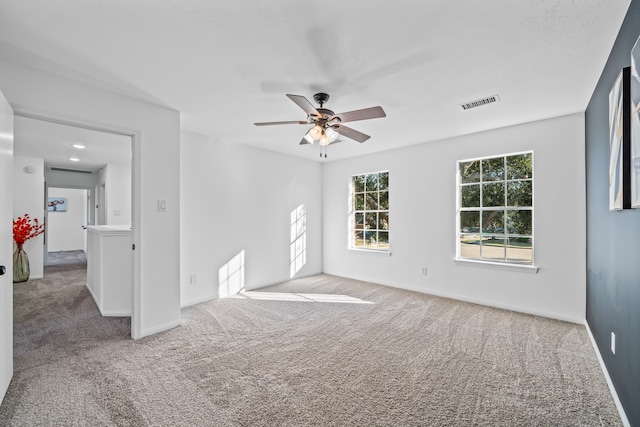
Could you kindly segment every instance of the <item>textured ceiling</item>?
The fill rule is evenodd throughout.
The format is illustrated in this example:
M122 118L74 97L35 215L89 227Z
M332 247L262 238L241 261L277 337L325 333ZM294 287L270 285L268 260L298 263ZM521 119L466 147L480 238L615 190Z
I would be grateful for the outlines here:
M342 143L329 146L329 161L582 111L584 112L631 0L488 0L370 1L224 0L0 0L0 59L39 68L181 111L182 129L210 136L213 140L244 144L319 161L317 146L297 145L307 128L299 125L255 127L253 121L305 120L305 113L285 96L286 92L312 98L320 90L332 95L326 107L339 112L381 105L388 117L354 123L350 126L373 137L363 144L344 138ZM501 102L462 112L458 104L499 93Z

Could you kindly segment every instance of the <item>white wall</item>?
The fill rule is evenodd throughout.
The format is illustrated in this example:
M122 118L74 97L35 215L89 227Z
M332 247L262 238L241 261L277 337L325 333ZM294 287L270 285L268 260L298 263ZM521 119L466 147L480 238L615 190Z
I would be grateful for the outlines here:
M585 317L586 282L584 114L568 116L506 128L325 164L323 170L323 271L327 273L385 284L392 286L572 321L583 322ZM537 274L455 265L456 160L534 150L534 218L535 264L540 268ZM353 174L390 170L390 246L393 255L347 250L348 183ZM420 274L421 267L427 267L427 277Z
M182 131L181 150L181 175L180 179L181 199L181 299L183 306L219 297L219 269L244 250L244 289L251 289L284 281L290 279L290 213L301 204L305 205L307 216L307 261L294 278L321 273L321 213L321 164L252 148L215 142L203 136ZM191 285L191 275L195 275L196 283Z
M179 166L180 116L178 111L127 97L95 87L24 67L0 57L0 88L16 112L51 118L64 122L77 123L133 135L133 184L135 199L133 208L134 239L136 247L134 254L134 286L132 326L132 337L137 338L174 327L180 324L179 219ZM167 212L159 212L157 206L158 199L167 200Z
M13 183L13 218L27 214L33 219L37 218L41 223L45 222L44 209L44 164L42 159L22 156L14 156ZM23 247L29 258L30 274L30 279L43 277L44 265L44 235L42 234L27 241ZM28 165L35 167L35 172L32 174L25 173L23 168Z
M112 164L107 166L102 170L105 178L106 200L106 225L131 225L131 168Z
M48 251L53 252L62 251L85 250L86 246L86 231L81 228L87 225L87 190L48 187L48 198L66 198L67 211L63 212L47 212L47 225Z

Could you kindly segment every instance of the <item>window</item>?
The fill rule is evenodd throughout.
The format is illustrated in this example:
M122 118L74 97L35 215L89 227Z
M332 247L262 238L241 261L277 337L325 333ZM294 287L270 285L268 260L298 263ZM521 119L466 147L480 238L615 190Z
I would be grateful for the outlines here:
M360 249L389 250L389 193L388 189L389 179L389 171L353 176L351 186L351 200L352 214L351 240L350 247Z
M514 264L533 265L533 152L528 152L497 157L458 161L458 185L457 258Z

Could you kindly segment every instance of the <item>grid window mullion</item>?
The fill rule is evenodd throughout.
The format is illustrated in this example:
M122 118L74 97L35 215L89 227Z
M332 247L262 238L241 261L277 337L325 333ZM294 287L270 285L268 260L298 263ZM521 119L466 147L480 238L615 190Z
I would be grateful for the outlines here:
M382 172L369 174L353 176L352 180L354 192L352 205L353 207L351 245L356 248L375 249L383 249L388 250L388 172ZM382 197L383 192L385 196L384 201ZM385 214L384 219L380 214ZM386 205L384 210L382 204Z
M458 162L459 168L457 237L458 255L463 258L533 264L533 152L509 155ZM473 225L474 211L480 214L480 222L477 227Z

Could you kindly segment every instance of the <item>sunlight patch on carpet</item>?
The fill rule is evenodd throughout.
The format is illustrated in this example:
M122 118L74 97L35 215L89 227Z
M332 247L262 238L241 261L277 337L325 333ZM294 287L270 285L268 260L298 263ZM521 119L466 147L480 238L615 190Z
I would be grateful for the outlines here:
M346 295L332 294L320 294L298 293L266 292L252 291L249 291L230 296L227 298L240 298L260 300L286 301L301 302L313 302L336 303L361 304L374 304L373 302L362 300L358 298Z

